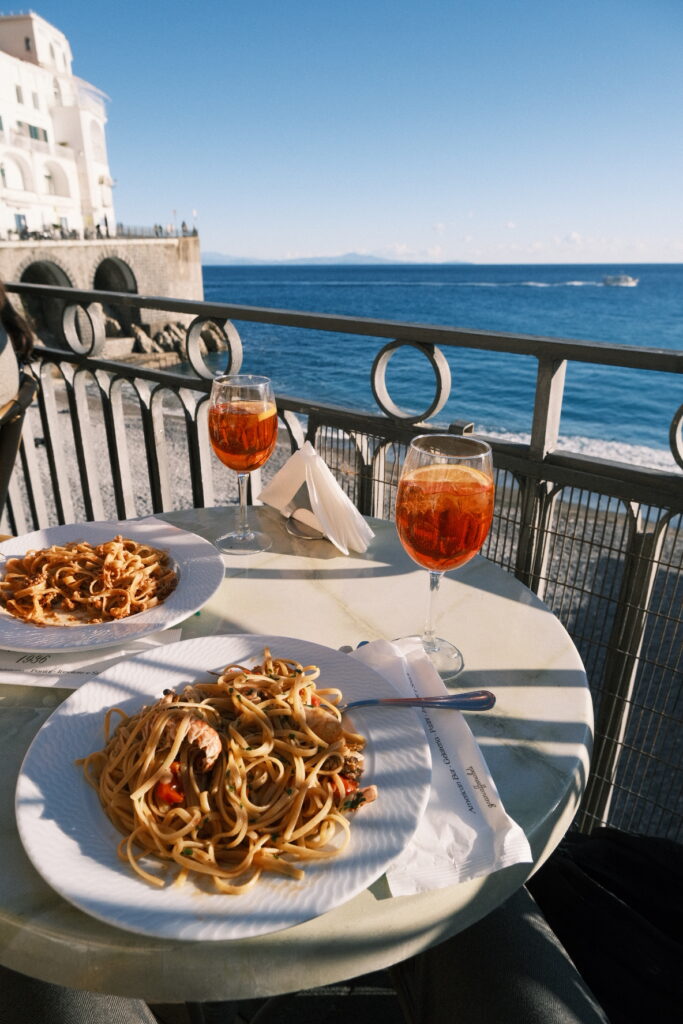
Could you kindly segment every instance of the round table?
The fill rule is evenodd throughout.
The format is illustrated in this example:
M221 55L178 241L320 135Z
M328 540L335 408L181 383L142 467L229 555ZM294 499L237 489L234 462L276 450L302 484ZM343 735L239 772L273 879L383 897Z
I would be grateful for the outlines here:
M14 792L17 774L28 744L55 706L69 694L66 690L0 684L0 730L4 760L0 797L0 819L3 837L3 870L0 876L0 962L17 971L63 985L169 1003L257 998L336 982L395 964L468 927L505 901L555 848L574 816L587 778L592 734L592 706L582 662L567 632L544 604L511 575L480 556L443 580L435 620L440 633L454 640L463 651L466 666L455 688L492 688L498 697L494 711L467 716L509 814L526 830L535 864L520 864L454 887L392 899L383 878L347 903L311 921L272 934L227 942L184 942L148 938L105 925L69 905L45 884L25 856L14 823ZM279 514L262 506L249 512L272 537L272 551L250 556L225 556L226 576L212 600L182 625L182 639L210 634L258 633L309 639L336 648L382 637L389 638L420 632L426 604L428 576L405 555L390 521L369 520L376 536L365 554L341 555L328 541L307 541L289 536ZM222 532L225 516L221 508L167 513L163 518L212 540Z

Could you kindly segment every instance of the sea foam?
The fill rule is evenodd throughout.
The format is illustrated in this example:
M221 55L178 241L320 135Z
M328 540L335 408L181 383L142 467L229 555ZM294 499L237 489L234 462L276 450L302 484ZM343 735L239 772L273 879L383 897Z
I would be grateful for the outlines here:
M558 440L557 451L570 452L646 468L650 468L668 472L682 472L669 449L659 449L617 441L609 441L580 436L565 436ZM489 437L525 444L530 443L530 434L524 433L491 431L482 427L477 431Z

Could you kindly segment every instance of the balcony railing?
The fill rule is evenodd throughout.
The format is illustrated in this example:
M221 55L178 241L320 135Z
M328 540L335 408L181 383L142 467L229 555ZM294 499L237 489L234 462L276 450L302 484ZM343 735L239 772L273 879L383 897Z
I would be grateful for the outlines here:
M219 326L226 343L225 370L238 371L242 360L242 343L234 322L255 322L307 331L364 335L377 349L371 383L379 408L375 415L282 394L277 396L282 426L281 459L305 439L311 440L350 497L365 514L391 518L400 464L412 435L429 431L450 390L450 371L442 350L464 348L534 357L537 367L529 444L490 438L498 477L495 522L483 554L518 577L547 603L570 633L585 662L596 711L596 736L590 779L576 826L587 832L598 823L678 839L683 835L683 776L681 715L683 668L683 473L640 468L556 449L567 363L577 362L671 374L683 373L683 352L483 332L297 312L18 284L10 286L53 332L51 344L37 348L35 364L40 383L38 403L29 416L5 514L8 526L17 533L60 522L131 516L189 506L208 506L236 499L226 488L231 474L215 474L206 433L206 404L212 373L203 359L202 332L209 322ZM102 304L122 308L143 323L145 310L160 310L187 323L181 345L187 375L129 362L108 359ZM395 349L413 345L429 359L436 377L435 401L420 415L406 416L392 404L385 371ZM682 409L669 410L671 449L676 463L683 468ZM468 431L466 423L451 423L452 432Z
M12 144L21 148L27 149L39 152L48 153L51 149L50 143L42 139L34 138L27 134L14 130L10 130L10 139Z
M197 230L194 226L190 228L186 224L181 226L168 224L164 225L143 226L135 225L125 225L119 222L117 225L117 237L122 238L138 239L149 238L165 238L186 237L190 235L197 236Z

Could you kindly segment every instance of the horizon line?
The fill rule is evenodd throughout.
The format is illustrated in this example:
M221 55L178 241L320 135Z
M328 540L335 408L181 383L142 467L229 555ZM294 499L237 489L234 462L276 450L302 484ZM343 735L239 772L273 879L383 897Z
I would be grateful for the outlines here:
M640 266L683 266L683 260L671 260L607 261L603 260L542 262L484 262L460 260L427 261L419 260L393 260L381 258L371 258L366 262L361 259L350 261L341 257L305 257L283 258L237 257L226 257L225 263L213 262L201 265L226 266L255 265L264 266L314 264L322 266L427 266L431 267L448 266L473 267L498 266L533 266L538 267L549 266L587 266L631 267ZM204 254L200 253L200 258L211 255L209 251Z

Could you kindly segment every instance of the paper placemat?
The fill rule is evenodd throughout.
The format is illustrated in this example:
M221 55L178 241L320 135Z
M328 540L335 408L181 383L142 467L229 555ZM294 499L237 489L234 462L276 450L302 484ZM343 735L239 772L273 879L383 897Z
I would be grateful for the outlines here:
M182 629L178 627L159 631L125 645L91 651L55 653L8 651L0 648L0 684L65 688L76 689L95 675L119 661L154 647L171 643L181 639Z

